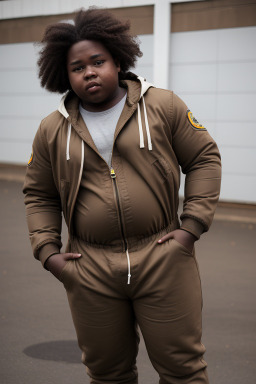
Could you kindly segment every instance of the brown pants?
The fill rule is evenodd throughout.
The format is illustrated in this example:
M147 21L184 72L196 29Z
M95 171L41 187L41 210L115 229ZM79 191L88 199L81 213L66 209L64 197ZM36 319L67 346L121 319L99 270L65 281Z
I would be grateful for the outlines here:
M82 361L87 366L87 370L93 384L119 384L123 383L134 384L138 383L136 364L139 340L137 329L137 323L141 330L150 359L160 378L160 384L208 384L206 364L203 359L204 347L201 342L201 316L202 302L200 278L195 257L174 239L160 245L156 238L146 243L140 244L136 250L130 251L131 271L131 283L127 285L127 255L107 248L98 248L88 245L77 239L72 246L72 251L78 251L83 255L80 259L68 261L61 275L61 279L66 289L79 344L82 351Z

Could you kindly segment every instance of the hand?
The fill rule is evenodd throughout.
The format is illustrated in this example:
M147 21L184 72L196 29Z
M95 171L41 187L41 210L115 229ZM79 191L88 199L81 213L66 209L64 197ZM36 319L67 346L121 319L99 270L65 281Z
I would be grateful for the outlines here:
M195 236L184 230L178 229L171 232L170 232L164 236L159 240L158 241L159 244L161 244L170 239L174 239L185 247L188 251L192 253L194 247L194 243L197 239Z
M71 253L61 253L59 254L55 254L51 256L47 259L45 263L45 267L58 279L59 279L62 271L66 264L68 260L75 259L81 257L81 254Z

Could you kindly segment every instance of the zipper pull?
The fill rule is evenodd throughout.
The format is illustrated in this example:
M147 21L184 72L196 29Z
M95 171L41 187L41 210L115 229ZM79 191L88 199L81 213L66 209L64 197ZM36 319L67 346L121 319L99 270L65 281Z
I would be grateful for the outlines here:
M111 168L111 177L112 179L116 178L116 176L115 172L113 168Z

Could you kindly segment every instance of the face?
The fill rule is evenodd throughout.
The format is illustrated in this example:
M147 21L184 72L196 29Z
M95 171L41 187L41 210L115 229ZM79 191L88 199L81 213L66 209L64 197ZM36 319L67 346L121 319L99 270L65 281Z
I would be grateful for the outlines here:
M113 58L106 48L99 42L91 40L83 40L71 46L68 52L67 59L67 70L70 83L73 90L81 100L83 107L90 111L102 111L112 107L121 100L125 93L124 89L119 87L118 73L120 72L120 67L119 63L115 62Z

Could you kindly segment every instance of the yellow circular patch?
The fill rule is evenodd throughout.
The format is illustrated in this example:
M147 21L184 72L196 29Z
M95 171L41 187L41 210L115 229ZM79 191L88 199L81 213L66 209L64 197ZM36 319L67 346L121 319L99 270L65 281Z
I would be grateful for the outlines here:
M31 165L33 161L33 156L34 158L33 153L33 149L32 152L28 162L28 166L30 166Z
M195 129L202 130L206 130L206 128L199 123L196 118L195 118L190 110L187 110L187 116L190 123Z

